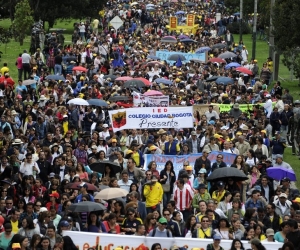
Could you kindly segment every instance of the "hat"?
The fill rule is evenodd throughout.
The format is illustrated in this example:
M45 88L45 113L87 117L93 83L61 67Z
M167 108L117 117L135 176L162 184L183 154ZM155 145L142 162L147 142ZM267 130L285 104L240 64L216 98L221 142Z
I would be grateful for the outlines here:
M202 183L203 184L199 184L198 189L198 190L201 189L206 189L206 185Z
M274 236L274 230L271 228L270 228L266 230L266 235L269 236Z
M50 178L54 178L55 177L55 173L51 172L49 175Z
M258 245L262 243L261 242L259 239L253 239L249 242L254 245Z
M102 128L103 127L104 128L108 128L108 124L103 124Z
M220 181L218 183L217 181L217 186L220 187L224 187L225 186L224 182Z
M63 118L68 118L68 115L63 115Z
M147 144L153 144L153 141L150 139L148 139L146 143Z
M285 181L290 182L291 181L290 178L286 177L282 179L281 182Z
M287 199L288 198L287 195L288 194L282 193L279 195L279 198L286 198Z
M264 97L269 98L271 98L271 96L272 95L268 94Z
M82 183L77 187L79 187L82 188L80 187L88 188L88 185L84 182Z
M45 207L41 207L39 211L39 213L45 212L49 210Z
M19 93L17 96L18 99L22 99L22 97Z
M96 149L99 148L95 145L94 145L90 148L92 149Z
M276 135L280 135L280 131L276 131L275 134Z
M118 141L116 139L112 139L112 143L116 143Z
M195 131L192 131L191 134L192 136L197 135Z
M158 148L156 146L152 145L153 146L149 147L149 150L152 151L156 150Z
M259 132L264 133L266 134L266 130L262 130Z
M162 224L166 223L167 225L167 219L162 217L163 218L160 218L158 222L161 224Z
M237 136L242 135L242 131L241 133L240 131L236 133Z
M219 139L223 137L223 136L218 134L214 134L214 137L217 139Z
M41 101L46 100L48 99L44 96L46 95L41 95L39 100Z
M213 237L214 240L221 240L221 236L219 234L215 234Z
M293 202L300 203L300 197L298 197L294 200L292 200Z
M70 64L75 64L77 62L74 61L70 61Z
M249 130L248 126L244 125L242 128L242 130L246 130L244 131Z
M67 222L69 221L64 220L60 222L60 226L63 227L68 227L71 225Z
M237 103L236 102L233 106L234 109L239 109L239 104Z
M266 162L268 162L272 163L272 159L271 158L268 158L264 161Z
M51 197L55 197L57 200L59 197L59 193L55 192L52 193L48 196Z
M203 173L206 174L207 172L205 168L201 168L198 173L203 174Z
M210 151L207 149L206 149L201 152L203 153L208 153L208 154L212 151Z
M56 143L52 144L52 147L56 147L54 146L58 147L58 145L59 144Z
M166 131L163 129L158 129L160 130L156 133L159 134L166 134Z
M193 170L193 167L189 165L190 166L186 166L185 170L190 171L188 170Z
M13 243L12 245L12 249L14 249L21 248L20 243Z
M230 128L226 126L223 126L222 125L221 130L228 130Z
M3 180L0 181L8 184L11 185L12 185L11 181L8 179L5 179Z
M261 186L257 185L255 187L254 185L254 190L262 191L261 190Z
M84 77L82 76L81 75L80 80L84 80Z
M149 248L142 243L142 244L138 246L135 250L149 250Z
M18 113L14 110L12 110L11 113L11 115L18 115Z
M213 125L215 125L215 121L211 120L208 122L208 124Z
M23 144L24 143L20 140L22 139L15 139L12 144L13 145Z

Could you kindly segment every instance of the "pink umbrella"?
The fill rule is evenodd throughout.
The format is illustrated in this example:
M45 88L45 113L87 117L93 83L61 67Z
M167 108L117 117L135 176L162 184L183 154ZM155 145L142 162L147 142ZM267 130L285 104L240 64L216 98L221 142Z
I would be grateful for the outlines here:
M146 92L145 91L144 96L160 96L164 95L160 92L155 90L151 90Z
M132 79L132 77L126 76L122 76L124 77L119 77L114 80L116 81L127 81Z
M144 78L140 77L138 78L133 78L133 80L139 80L143 82L146 86L150 86L153 84L148 80Z
M236 71L244 73L250 75L252 75L252 71L244 67L240 67L236 68Z

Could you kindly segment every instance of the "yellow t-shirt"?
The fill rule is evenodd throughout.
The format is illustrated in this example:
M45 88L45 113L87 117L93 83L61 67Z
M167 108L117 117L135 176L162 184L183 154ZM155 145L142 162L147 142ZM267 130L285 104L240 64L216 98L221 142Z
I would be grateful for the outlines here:
M12 232L16 234L18 231L19 230L18 225L18 221L15 222L11 221L10 220L12 227Z

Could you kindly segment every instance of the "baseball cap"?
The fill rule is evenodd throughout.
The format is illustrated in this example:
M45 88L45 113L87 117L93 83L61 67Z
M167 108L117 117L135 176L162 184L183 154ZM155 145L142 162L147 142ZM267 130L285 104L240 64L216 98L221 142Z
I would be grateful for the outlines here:
M68 227L71 225L67 222L69 221L64 220L60 222L60 226L63 227Z
M217 181L217 186L220 187L224 187L225 186L224 182L220 181L218 183Z
M98 146L94 145L90 148L93 149L97 149L97 147Z
M108 126L108 124L103 124L103 126L101 127L107 128Z
M157 147L153 145L150 147L149 146L149 150L152 151L157 149Z
M68 115L63 115L63 118L68 118Z
M12 249L16 249L21 248L20 243L13 243L12 245Z
M261 186L257 185L254 187L254 191L255 190L261 191Z
M295 198L297 199L292 200L293 202L300 203L300 197Z
M186 170L188 171L189 170L193 170L192 166L186 166Z
M214 240L221 240L221 236L219 234L215 234L213 237Z
M163 218L160 218L158 222L161 224L167 224L167 219L162 217Z
M211 120L208 122L208 124L213 125L215 125L215 121Z
M198 189L198 190L201 189L206 189L206 185L202 183L203 184L199 184Z
M270 228L266 230L266 235L269 236L273 235L274 237L274 230L271 228Z
M195 131L192 131L191 133L192 137L193 135L197 135Z
M286 198L287 200L287 195L285 193L281 193L279 196L279 198Z
M54 178L55 177L55 173L51 172L49 175L50 178Z
M118 141L116 139L112 139L112 143L116 143Z
M201 168L198 173L203 174L201 173L206 174L207 172L205 168Z
M290 182L291 181L290 178L286 177L281 180L282 182L285 181Z
M51 197L55 197L57 200L59 197L59 193L55 192L52 193L48 196Z

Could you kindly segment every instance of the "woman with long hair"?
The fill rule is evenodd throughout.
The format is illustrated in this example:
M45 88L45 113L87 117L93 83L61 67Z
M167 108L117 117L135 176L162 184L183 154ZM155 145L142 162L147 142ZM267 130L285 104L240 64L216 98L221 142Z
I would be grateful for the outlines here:
M255 238L256 238L260 240L261 241L266 239L266 237L264 233L263 234L263 229L260 225L256 224L255 223L253 227L255 231L254 239Z
M250 241L253 239L254 239L255 231L253 227L254 226L248 226L245 231L244 235L241 240L245 240Z
M85 228L87 232L101 233L106 232L106 229L104 225L98 217L98 214L95 212L90 212L88 216L87 225L87 227Z
M35 226L31 217L28 216L21 221L22 227L18 230L18 234L31 238L34 234L38 234L40 233L38 229Z
M244 214L244 210L242 208L242 204L239 198L235 198L232 200L231 207L231 208L227 210L227 217L229 221L231 221L232 216L234 213L238 213L240 216L240 218L243 218Z
M218 208L222 210L225 215L227 214L228 210L231 206L230 200L231 202L232 194L230 192L226 191L224 195L223 201L220 201L218 205Z
M14 233L12 233L12 227L11 223L5 223L3 227L4 227L4 232L0 233L0 249L7 249L7 247L8 247L11 240L14 235Z
M182 236L185 237L188 235L186 234L192 234L196 227L197 222L196 217L197 216L191 215L187 220L185 224L185 227L183 231ZM181 218L181 214L179 213L177 214L176 215L177 218L178 214L179 214ZM173 212L173 216L174 218L174 214L177 212Z
M40 234L34 234L30 241L30 242L29 246L30 250L39 250L41 239L41 238Z
M171 161L167 161L164 168L160 173L160 182L162 185L164 191L163 198L163 207L167 207L167 203L171 198L172 193L173 195L173 190L174 184L176 180L176 175L174 169L173 163Z
M151 170L152 175L156 176L158 180L160 179L160 175L156 168L157 168L157 165L155 161L151 161L148 165L147 168L150 172Z
M82 181L82 179L88 180L88 174L85 170L83 163L79 162L78 163L76 169L76 173Z
M40 246L39 250L51 250L51 247L50 238L46 236L42 236L44 237L41 237L39 246Z
M243 250L245 249L242 242L240 241L242 240L237 239L233 239L230 250Z
M149 213L146 217L145 221L144 219L144 224L146 232L146 235L148 235L150 231L154 229L156 227L156 223L157 221L153 214L154 213Z
M110 233L114 233L119 234L121 233L121 229L119 224L117 222L117 215L114 213L110 213L106 219L107 220L103 222L104 226L105 226L106 232Z
M151 246L151 250L161 250L162 248L160 243L155 243Z
M22 236L24 235L16 234L12 237L12 238L7 249L12 249L12 245L15 243L19 243L21 247L20 250L26 250L30 249L28 247L29 242L28 237Z
M30 203L34 203L35 201L35 196L33 195L32 188L31 186L27 185L24 190L22 195L26 203L26 204L30 202Z
M61 250L78 250L78 249L74 243L70 236L63 236L63 249Z
M257 158L253 149L249 149L246 153L247 155L245 160L245 164L246 163L251 167L256 165L260 162L259 161Z
M276 241L280 242L284 242L286 238L286 236L289 231L289 226L287 222L282 222L280 225L280 231L275 233L274 238Z
M227 219L223 218L221 218L218 223L218 225L216 229L214 230L216 234L219 234L220 235L222 239L228 240L229 238L229 231L230 225Z
M256 184L257 180L259 180L261 175L261 174L257 166L255 165L254 164L251 168L251 181L249 185L250 185L250 188L253 188Z

